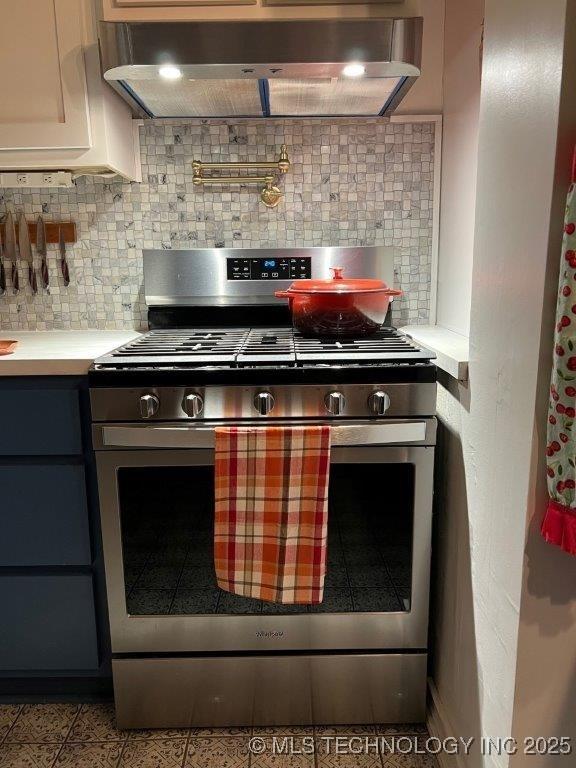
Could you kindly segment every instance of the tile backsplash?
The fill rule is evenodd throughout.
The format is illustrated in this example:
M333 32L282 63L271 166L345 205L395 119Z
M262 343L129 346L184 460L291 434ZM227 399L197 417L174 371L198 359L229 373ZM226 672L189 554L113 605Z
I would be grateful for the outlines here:
M24 190L0 189L0 216L8 208L24 212L31 221L41 212L47 220L76 220L80 240L67 250L72 282L68 288L63 287L57 265L57 246L49 246L50 289L33 297L27 284L16 297L9 290L0 300L0 329L143 329L146 323L141 254L142 248L347 246L386 245L395 247L395 282L406 294L394 302L393 321L398 324L429 322L433 215L434 123L392 123L380 118L325 120L148 120L141 128L143 183L130 183L91 177L79 177L74 188L58 190L38 189ZM276 209L267 209L260 201L258 187L194 188L191 160L229 161L276 158L282 142L287 144L292 167L280 184L285 197Z

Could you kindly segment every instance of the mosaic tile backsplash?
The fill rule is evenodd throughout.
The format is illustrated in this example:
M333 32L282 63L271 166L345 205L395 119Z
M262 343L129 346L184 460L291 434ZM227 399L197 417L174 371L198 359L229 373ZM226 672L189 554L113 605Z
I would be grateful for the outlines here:
M175 120L147 121L141 128L143 183L131 183L88 177L79 178L73 189L0 190L0 216L8 209L23 211L31 221L41 212L46 220L76 220L80 241L67 249L72 282L68 288L63 287L57 265L57 246L49 246L50 288L34 296L27 284L16 297L9 290L0 300L0 327L6 329L143 329L146 324L141 251L145 248L348 246L386 245L395 247L395 282L406 294L394 302L393 323L425 324L429 317L432 239L434 123L397 124L381 119L231 121L227 120ZM191 160L233 161L275 158L283 142L288 146L292 169L279 183L285 196L277 209L267 209L259 200L258 187L194 188ZM21 268L21 285L26 282Z

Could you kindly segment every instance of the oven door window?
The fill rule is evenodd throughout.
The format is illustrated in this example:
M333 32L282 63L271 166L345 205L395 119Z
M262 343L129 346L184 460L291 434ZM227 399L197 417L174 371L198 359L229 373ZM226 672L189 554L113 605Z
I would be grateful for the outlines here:
M217 588L213 562L214 496L213 466L145 467L121 467L117 473L120 508L126 603L129 615L294 614L310 613L391 612L411 611L411 572L413 528L414 468L410 463L356 464L335 463L331 465L327 569L323 602L318 605L283 605L235 596Z

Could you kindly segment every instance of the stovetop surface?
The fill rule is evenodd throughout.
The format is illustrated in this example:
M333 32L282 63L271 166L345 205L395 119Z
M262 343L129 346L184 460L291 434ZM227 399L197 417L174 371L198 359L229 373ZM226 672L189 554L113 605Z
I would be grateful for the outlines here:
M419 346L410 338L391 327L384 327L374 335L358 338L338 338L306 337L289 327L271 328L210 328L153 330L95 361L94 370L122 371L138 369L157 370L178 370L210 366L222 369L281 367L286 368L324 366L387 365L403 365L426 362L434 358L434 353Z

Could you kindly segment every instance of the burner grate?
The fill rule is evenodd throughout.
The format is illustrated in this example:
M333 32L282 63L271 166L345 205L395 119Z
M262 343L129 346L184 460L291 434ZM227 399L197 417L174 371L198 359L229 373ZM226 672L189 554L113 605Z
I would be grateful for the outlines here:
M403 362L421 359L430 359L431 355L429 351L423 350L415 344L406 336L392 328L384 328L371 336L358 338L346 338L306 337L296 331L294 335L295 349L297 362L316 363L336 362L381 361Z
M241 348L249 333L249 329L184 329L180 330L154 330L118 349L97 361L99 365L149 366L169 361L177 365L233 364Z
M288 327L274 328L258 328L153 330L96 361L97 367L134 368L182 368L198 366L218 366L223 368L268 366L277 365L286 367L373 363L410 363L433 358L433 353L417 346L411 339L392 328L383 328L374 335L363 338L349 338L306 337Z
M294 339L292 329L288 328L274 328L270 329L252 329L244 343L237 359L238 364L242 366L267 363L282 364L295 364Z

